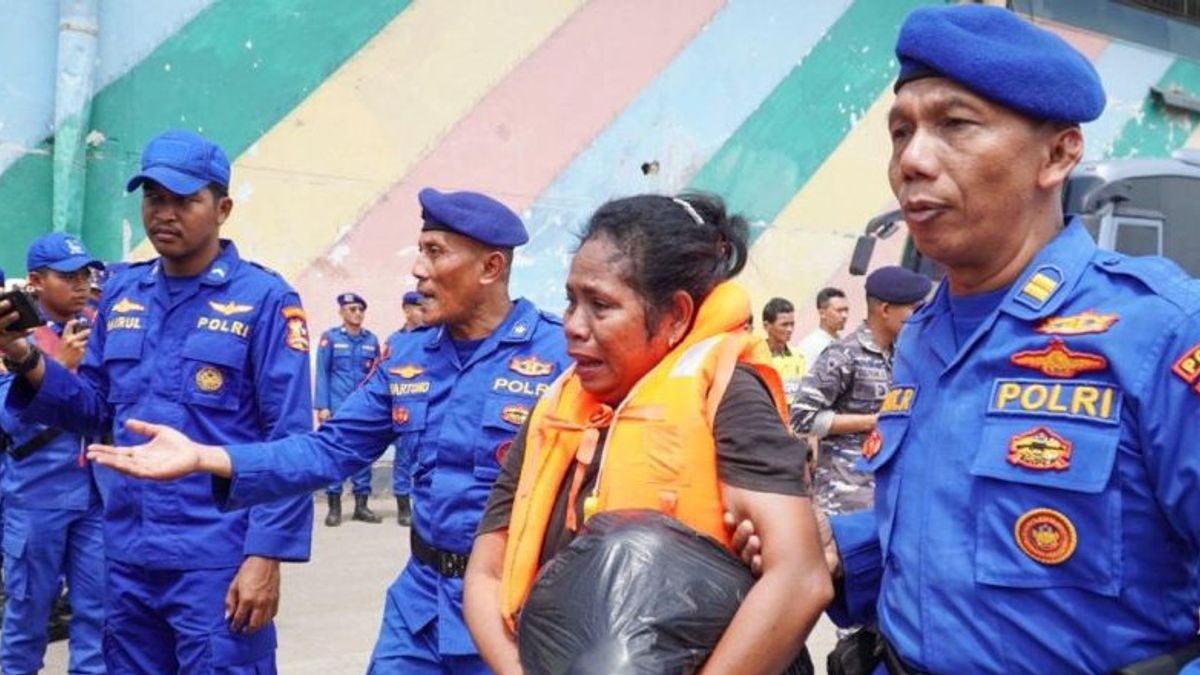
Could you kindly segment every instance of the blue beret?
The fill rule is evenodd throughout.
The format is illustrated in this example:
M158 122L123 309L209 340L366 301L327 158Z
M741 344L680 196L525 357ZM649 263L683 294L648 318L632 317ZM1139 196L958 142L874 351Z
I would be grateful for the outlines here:
M924 77L940 76L951 80L984 97L1035 119L1077 123L1094 120L1102 114L1106 99L1100 78L1089 60L1059 37L999 7L979 5L921 7L911 12L901 28L896 47L900 70L895 88L897 92L905 83Z
M455 232L491 246L510 248L525 244L529 238L521 219L505 205L485 195L472 192L459 192L443 193L431 188L421 189L418 197L422 208L423 230L443 230Z
M416 291L410 291L403 294L402 303L403 306L414 305L418 305L422 302L423 298L422 294Z
M932 287L932 282L928 277L897 266L889 266L880 268L874 271L867 277L865 287L867 295L892 304L905 305L923 301L929 293Z
M360 304L365 311L367 305L366 301L359 295L355 293L348 292L340 294L337 298L337 300L339 307L345 306L351 304Z

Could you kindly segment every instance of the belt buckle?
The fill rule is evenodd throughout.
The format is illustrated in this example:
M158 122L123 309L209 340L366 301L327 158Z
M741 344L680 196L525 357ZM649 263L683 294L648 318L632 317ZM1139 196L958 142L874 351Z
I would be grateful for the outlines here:
M455 578L464 576L466 569L466 561L468 557L446 552L439 552L438 561L438 571L442 576Z

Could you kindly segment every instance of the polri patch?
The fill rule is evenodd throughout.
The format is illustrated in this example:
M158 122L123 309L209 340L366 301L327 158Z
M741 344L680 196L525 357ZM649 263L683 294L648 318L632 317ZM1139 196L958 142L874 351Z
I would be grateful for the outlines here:
M1078 380L1065 382L1041 379L1002 379L995 380L988 408L988 414L1015 415L1025 417L1030 415L1085 420L1107 424L1119 424L1122 398L1119 388L1106 383Z
M1078 543L1078 536L1074 526L1067 516L1060 512L1049 508L1036 508L1027 512L1018 518L1014 527L1014 535L1018 545L1024 553L1037 562L1047 565L1057 565L1063 563L1073 555Z
M1073 445L1069 440L1045 427L1038 427L1012 437L1009 443L1008 462L1014 465L1040 471L1053 470L1062 471L1069 467Z
M1119 315L1115 313L1102 314L1092 310L1087 310L1078 314L1046 318L1035 329L1038 333L1057 335L1076 335L1091 334L1107 332L1119 319Z
M1060 338L1052 338L1049 345L1043 349L1018 352L1010 357L1011 362L1015 365L1039 371L1047 376L1059 378L1072 378L1082 373L1103 370L1108 367L1107 359L1101 355L1070 350Z
M917 392L917 386L893 386L884 397L879 412L879 416L910 416Z

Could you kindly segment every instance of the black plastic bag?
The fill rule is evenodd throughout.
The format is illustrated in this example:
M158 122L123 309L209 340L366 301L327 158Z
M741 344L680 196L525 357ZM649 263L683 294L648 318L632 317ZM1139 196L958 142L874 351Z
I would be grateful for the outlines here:
M619 511L602 513L590 519L579 536L548 563L540 573L520 614L518 636L520 659L526 675L669 675L697 673L714 648L755 581L745 565L718 544L657 511ZM807 672L801 665L788 672Z

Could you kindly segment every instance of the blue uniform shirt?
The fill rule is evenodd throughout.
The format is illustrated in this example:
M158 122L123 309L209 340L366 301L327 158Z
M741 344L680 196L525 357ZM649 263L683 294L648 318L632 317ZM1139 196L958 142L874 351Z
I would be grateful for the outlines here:
M364 329L357 335L351 335L344 327L340 326L328 330L323 334L318 345L314 405L317 410L325 409L336 411L346 399L364 380L379 356L380 349L378 339L371 331Z
M6 401L10 414L93 437L113 430L117 445L136 445L146 440L125 430L123 422L132 417L177 428L197 442L220 445L268 440L312 429L307 329L298 296L278 275L241 259L233 243L222 241L222 251L205 272L193 280L172 279L169 287L157 261L132 266L109 280L78 378L51 361L36 396L22 377L12 387ZM288 560L307 560L310 551L312 507L310 496L299 496L237 512L221 512L214 505L210 478L201 474L166 483L139 481L99 467L96 474L104 501L107 556L125 563L160 569L205 569L239 566L248 554Z
M319 431L261 446L227 446L235 474L224 506L232 508L309 490L350 474L374 461L390 443L409 444L417 450L413 471L413 526L420 537L439 549L468 555L489 492L500 471L500 460L536 401L568 364L561 322L539 311L527 300L518 300L506 319L463 364L445 327L429 327L391 336L384 362ZM476 654L462 616L462 579L441 577L437 572L412 560L399 581L408 601L400 607L406 625L415 634L436 618L440 654Z
M85 462L81 465L83 439L77 434L64 432L20 461L6 453L2 460L4 464L0 488L7 506L28 509L84 511L98 502L98 493L91 465ZM24 423L0 408L0 427L12 440L13 448L19 447L47 429L45 425ZM10 374L0 374L0 401L5 397L14 380ZM52 326L53 331L61 335L62 326Z
M877 474L875 511L833 520L846 571L845 588L831 615L841 623L878 618L882 631L911 666L934 672L1009 673L1096 673L1176 648L1196 636L1200 553L1200 285L1163 258L1132 258L1099 250L1078 221L1072 221L1032 262L998 306L957 349L946 287L903 328L896 345L894 383L879 415L879 440L864 463Z

